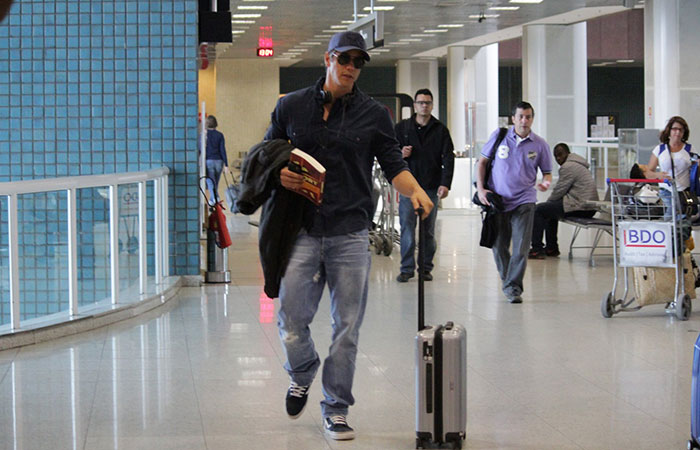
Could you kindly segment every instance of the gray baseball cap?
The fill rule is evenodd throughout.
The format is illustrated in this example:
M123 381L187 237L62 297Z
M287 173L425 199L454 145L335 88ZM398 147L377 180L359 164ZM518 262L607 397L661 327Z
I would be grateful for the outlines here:
M359 33L352 31L343 31L345 32L340 32L333 35L329 42L328 48L328 52L336 51L342 53L351 50L357 50L361 52L365 61L370 61L370 57L366 50L366 44L364 38Z

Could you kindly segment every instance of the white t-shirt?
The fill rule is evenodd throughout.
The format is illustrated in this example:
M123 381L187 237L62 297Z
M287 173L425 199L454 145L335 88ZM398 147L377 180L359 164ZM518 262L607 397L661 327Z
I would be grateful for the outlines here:
M668 145L666 145L664 151L659 155L661 144L655 147L652 153L659 160L659 167L662 172L668 173L670 178L673 175L670 155L673 155L673 164L675 168L675 177L677 189L680 191L690 188L690 177L689 170L691 166L691 160L689 152L683 148L679 151L675 152L671 152ZM664 189L671 190L671 186L665 183L660 183L659 187Z

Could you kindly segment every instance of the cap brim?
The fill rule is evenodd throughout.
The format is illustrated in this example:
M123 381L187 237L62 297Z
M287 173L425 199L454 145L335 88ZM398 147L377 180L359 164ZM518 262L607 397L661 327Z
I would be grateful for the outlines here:
M368 53L364 50L360 48L353 46L346 46L344 47L340 47L333 49L336 51L341 52L339 53L345 52L351 50L357 50L362 53L363 59L365 59L365 61L370 61L370 57Z

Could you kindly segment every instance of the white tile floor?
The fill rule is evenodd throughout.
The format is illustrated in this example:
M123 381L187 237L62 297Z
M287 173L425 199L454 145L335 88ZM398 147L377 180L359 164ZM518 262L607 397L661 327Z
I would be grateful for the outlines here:
M354 441L334 442L323 435L319 413L320 383L313 384L309 408L298 421L287 420L282 400L288 383L282 364L274 314L277 303L263 297L256 245L257 229L248 226L246 217L237 216L231 222L234 244L230 253L232 284L183 289L178 298L157 312L90 333L0 353L0 449L143 449L414 449L414 376L413 341L416 324L416 281L400 285L393 280L398 271L398 250L389 257L374 255L369 307L361 335L354 392L357 400L348 418L358 435ZM509 305L502 296L490 251L478 247L479 216L461 210L442 210L438 222L439 251L434 281L426 284L428 321L456 320L468 329L468 426L466 449L684 449L689 432L692 351L700 326L700 313L683 323L665 315L662 306L650 306L638 312L602 319L599 300L612 288L612 257L599 257L595 268L588 267L585 253L528 263L523 305ZM312 329L320 353L329 345L328 301L324 301ZM571 230L562 226L562 250L568 242Z

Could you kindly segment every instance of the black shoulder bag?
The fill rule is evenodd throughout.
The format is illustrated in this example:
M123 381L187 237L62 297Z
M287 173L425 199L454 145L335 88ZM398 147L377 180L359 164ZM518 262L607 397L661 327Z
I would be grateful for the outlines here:
M486 170L484 175L483 186L486 188L489 179L493 164L494 157L497 150L500 144L503 140L508 130L508 128L500 127L498 136L491 149L490 159L490 163L486 166ZM472 199L473 203L484 208L489 208L489 206L482 204L479 198L477 190L474 194ZM493 206L494 201L490 200L493 198L498 205L502 203L499 195L495 193L489 194L489 201ZM475 188L477 185L476 180L474 184Z

